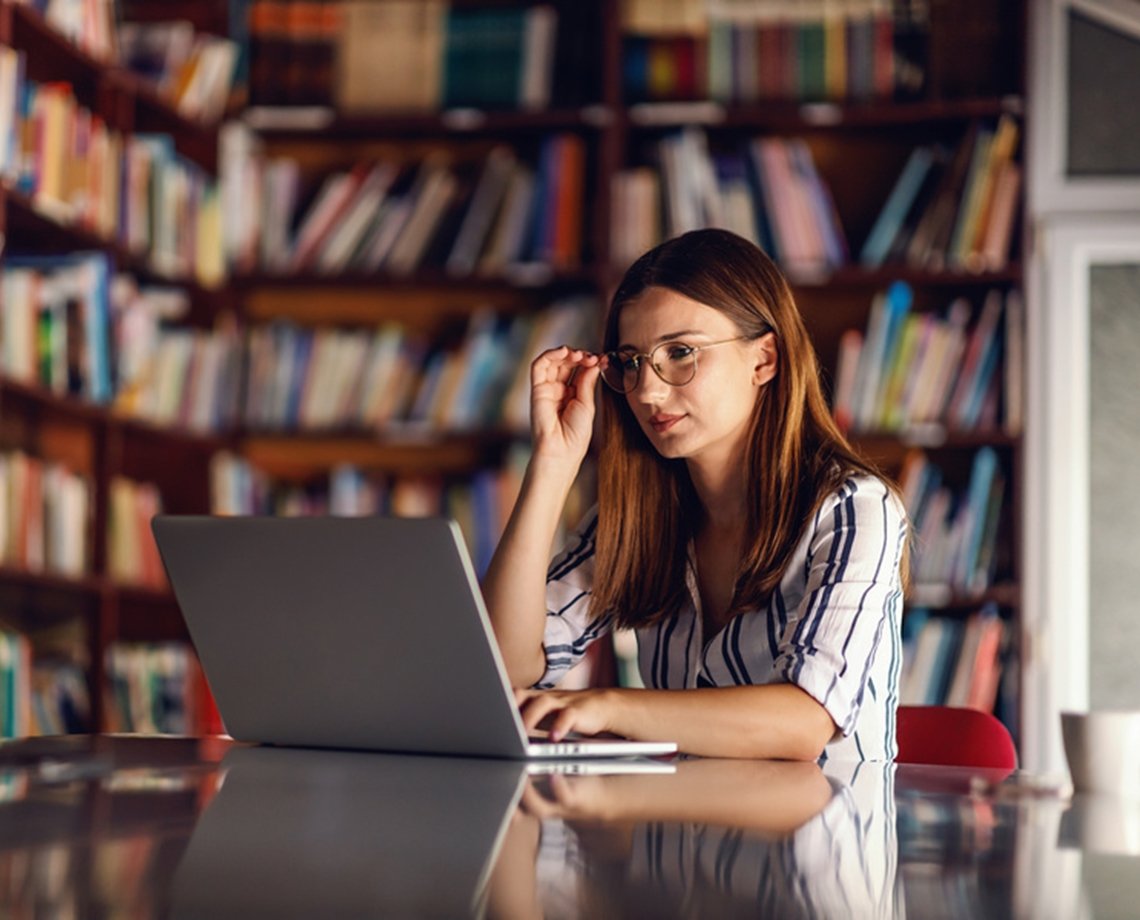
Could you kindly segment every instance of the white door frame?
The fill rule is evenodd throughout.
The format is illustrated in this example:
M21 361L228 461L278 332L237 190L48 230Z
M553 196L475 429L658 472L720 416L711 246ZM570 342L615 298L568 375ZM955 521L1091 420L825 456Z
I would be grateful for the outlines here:
M1140 215L1057 214L1037 223L1037 249L1028 277L1030 310L1027 317L1027 403L1025 471L1025 544L1022 625L1022 761L1028 769L1050 772L1065 771L1058 713L1089 708L1090 330L1090 271L1095 265L1140 264Z

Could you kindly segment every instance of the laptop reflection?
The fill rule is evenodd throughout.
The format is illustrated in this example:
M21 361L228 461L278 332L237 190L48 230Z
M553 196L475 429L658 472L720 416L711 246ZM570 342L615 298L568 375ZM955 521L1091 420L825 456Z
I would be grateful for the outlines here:
M380 915L457 917L482 914L488 879L505 827L522 792L526 766L517 762L273 748L237 748L226 753L222 786L197 823L173 881L170 916L177 918L326 917Z

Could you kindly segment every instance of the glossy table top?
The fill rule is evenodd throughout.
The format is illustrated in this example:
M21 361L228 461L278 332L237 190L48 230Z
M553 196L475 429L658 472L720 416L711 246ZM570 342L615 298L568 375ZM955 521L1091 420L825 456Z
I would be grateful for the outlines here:
M529 774L526 765L501 761L245 747L217 739L105 737L48 739L0 744L0 917L615 917L1072 917L1113 915L1097 901L1109 887L1126 907L1140 905L1140 891L1125 890L1140 849L1140 817L1134 804L1044 793L1025 777L997 777L944 768L703 760L682 760L632 773Z

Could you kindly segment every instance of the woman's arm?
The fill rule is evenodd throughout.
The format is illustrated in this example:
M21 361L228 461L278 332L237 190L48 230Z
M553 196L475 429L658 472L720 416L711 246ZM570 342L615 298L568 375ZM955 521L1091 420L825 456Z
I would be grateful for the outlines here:
M513 687L529 687L539 680L547 667L543 646L546 573L563 507L589 446L594 416L594 388L600 372L599 357L564 346L541 354L531 365L531 418L533 449L520 494L481 586L492 625Z
M804 691L787 683L749 686L671 690L611 689L580 691L515 691L528 732L549 718L551 740L559 740L572 731L587 734L610 732L637 740L674 740L682 752L711 757L734 757L758 759L816 760L838 729L826 709Z

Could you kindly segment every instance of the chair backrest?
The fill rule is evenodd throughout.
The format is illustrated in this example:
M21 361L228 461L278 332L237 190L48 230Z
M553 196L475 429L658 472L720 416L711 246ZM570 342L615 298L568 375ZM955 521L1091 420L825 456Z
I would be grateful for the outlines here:
M965 766L1011 770L1017 768L1017 752L1008 729L992 714L971 709L942 706L899 706L897 715L898 763Z

